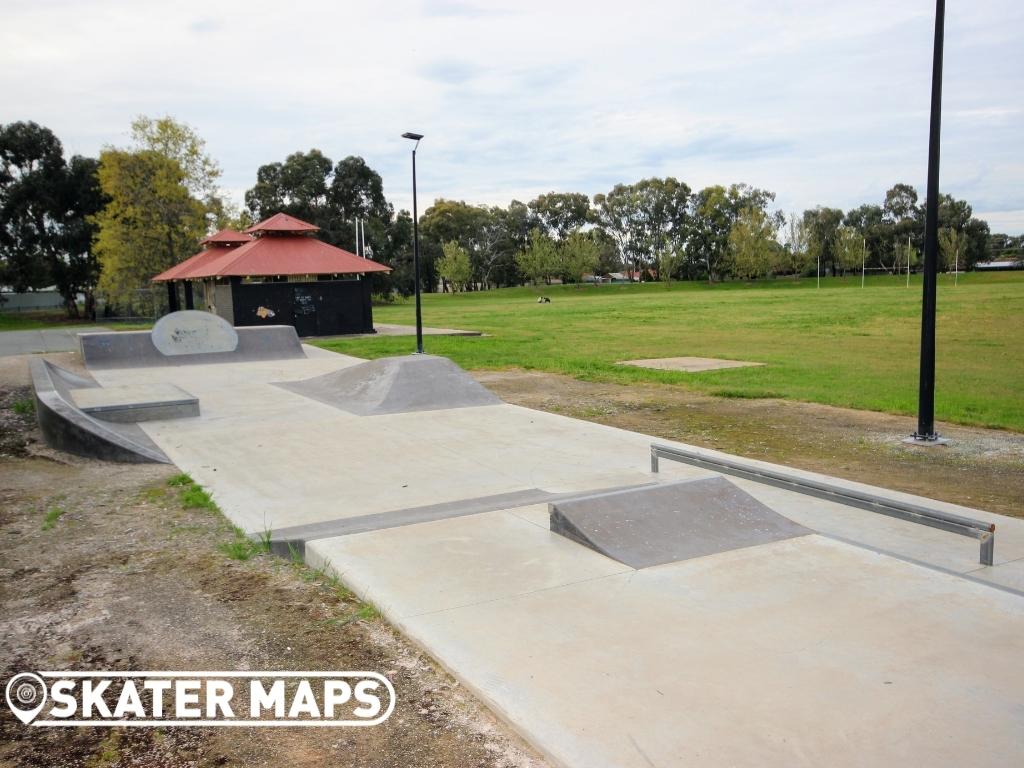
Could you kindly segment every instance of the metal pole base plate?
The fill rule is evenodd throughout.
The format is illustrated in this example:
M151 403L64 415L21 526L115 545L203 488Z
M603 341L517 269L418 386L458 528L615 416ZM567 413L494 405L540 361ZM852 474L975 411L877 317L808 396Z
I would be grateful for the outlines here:
M920 435L915 433L901 441L909 445L914 445L924 447L931 447L949 444L949 439L941 437L938 433L930 435Z

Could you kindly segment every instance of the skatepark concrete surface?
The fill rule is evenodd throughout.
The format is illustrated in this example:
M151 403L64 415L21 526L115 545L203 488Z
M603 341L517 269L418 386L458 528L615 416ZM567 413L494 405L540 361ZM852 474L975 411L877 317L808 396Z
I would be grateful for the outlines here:
M753 525L781 517L794 535L720 544L681 560L635 569L552 530L551 504L568 506L565 494L590 495L720 477L712 471L664 461L659 474L649 472L651 437L502 403L362 416L280 386L351 369L366 362L305 346L305 358L98 370L93 375L104 386L172 384L199 398L199 417L138 424L177 466L207 488L228 517L249 533L290 530L303 541L307 562L332 570L488 704L556 765L633 767L703 765L806 766L1008 766L1024 762L1024 521L831 478L830 482L997 523L994 566L979 566L976 540L739 478L719 480L749 497ZM653 535L674 535L662 525Z

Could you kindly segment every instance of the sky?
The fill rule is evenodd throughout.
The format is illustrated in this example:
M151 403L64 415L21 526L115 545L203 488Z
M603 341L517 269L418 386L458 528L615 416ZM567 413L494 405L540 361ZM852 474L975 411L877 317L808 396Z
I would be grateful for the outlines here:
M115 0L0 0L0 123L31 119L54 130L69 154L96 155L105 145L127 146L130 122L136 115L169 116L192 125L223 169L222 189L240 205L260 166L315 147L334 160L360 155L383 177L385 193L397 208L411 208L410 142L399 138L405 130L425 134L417 158L420 211L440 197L498 206L553 191L594 194L650 176L673 176L693 187L741 182L773 190L778 208L789 213L822 204L847 209L881 199L896 182L912 183L923 194L926 174L934 0L665 0L564 2L440 0L242 2ZM941 190L968 201L995 232L1024 233L1024 46L1024 4L1017 0L952 0L946 10Z

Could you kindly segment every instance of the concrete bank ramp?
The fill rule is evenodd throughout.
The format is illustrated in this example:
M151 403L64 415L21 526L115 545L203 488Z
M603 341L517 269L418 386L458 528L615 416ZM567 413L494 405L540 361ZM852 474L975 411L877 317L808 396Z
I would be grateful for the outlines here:
M303 381L276 383L279 387L357 415L365 416L493 405L502 403L499 398L474 380L469 374L447 358L430 355L409 355L374 360Z
M233 327L221 318L208 312L186 310L163 316L151 331L90 333L78 334L83 361L89 370L242 362L304 358L305 354L294 327L281 325Z
M778 514L723 477L712 477L585 496L549 504L551 530L633 568L639 569L810 534L810 530Z
M30 365L36 403L37 419L47 446L80 456L111 461L135 463L170 463L169 459L137 424L102 421L89 415L76 406L73 393L100 388L96 381L72 373L43 359L32 358Z

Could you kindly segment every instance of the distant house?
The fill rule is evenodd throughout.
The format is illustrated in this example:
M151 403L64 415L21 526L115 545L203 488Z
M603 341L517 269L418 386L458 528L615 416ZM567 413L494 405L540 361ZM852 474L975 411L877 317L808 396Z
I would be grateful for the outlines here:
M642 272L634 270L630 270L625 272L613 272L608 275L611 282L616 283L638 282L642 280L656 280L657 276L654 270L648 268Z
M979 270L988 271L1017 270L1024 269L1024 260L999 260L1001 261L980 262L975 265L975 269Z
M153 278L154 282L167 283L170 311L180 309L178 287L183 287L185 309L195 309L195 293L201 293L204 307L237 326L292 324L300 336L373 332L369 274L390 271L389 267L322 242L313 235L319 227L279 212L242 233L225 229L203 240L204 250Z

